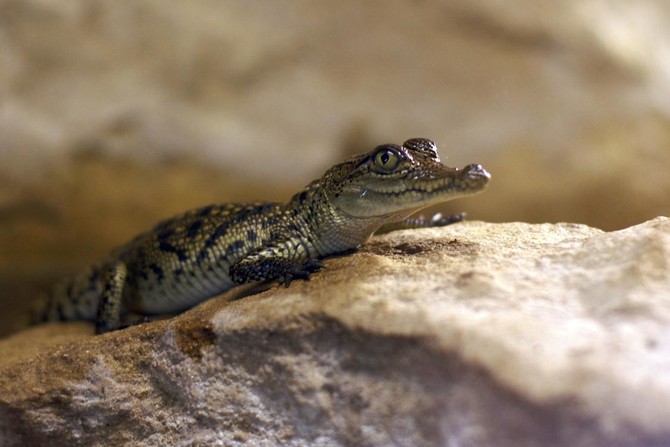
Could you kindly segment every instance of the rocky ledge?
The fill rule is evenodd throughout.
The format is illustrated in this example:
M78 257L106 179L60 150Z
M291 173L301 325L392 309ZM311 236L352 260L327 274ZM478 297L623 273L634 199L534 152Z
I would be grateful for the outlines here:
M180 316L94 337L90 326L81 323L44 325L0 341L0 445L281 446L661 446L670 444L670 218L658 218L634 227L609 233L577 224L492 224L469 222L440 229L398 232L374 239L355 255L332 258L309 282L297 281L287 288L275 285L264 291L241 288L209 301Z

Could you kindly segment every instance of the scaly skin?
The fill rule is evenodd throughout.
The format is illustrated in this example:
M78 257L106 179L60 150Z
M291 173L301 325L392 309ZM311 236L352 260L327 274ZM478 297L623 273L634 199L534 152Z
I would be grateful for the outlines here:
M113 252L103 262L55 286L41 320L91 320L96 322L96 332L101 333L119 328L122 316L129 312L145 315L176 313L240 284L257 281L276 280L288 286L293 279L308 279L310 274L322 267L319 258L357 248L374 233L398 229L442 226L460 220L459 216L431 220L407 219L416 211L429 205L480 192L488 183L490 176L480 165L469 165L461 170L447 167L440 163L434 142L416 137L407 141L401 146L388 144L379 146L369 153L351 158L333 167L286 203L223 204L196 209L164 221Z

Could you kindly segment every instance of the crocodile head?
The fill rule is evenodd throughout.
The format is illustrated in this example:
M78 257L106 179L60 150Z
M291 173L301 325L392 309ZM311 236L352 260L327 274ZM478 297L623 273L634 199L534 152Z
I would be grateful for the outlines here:
M341 212L353 217L366 218L396 215L409 215L418 210L427 206L480 192L486 187L490 179L490 175L481 165L471 164L461 169L447 167L441 163L434 143L430 140L422 138L412 138L401 145L387 144L379 146L369 153L351 158L327 171L323 178L322 184L331 205Z

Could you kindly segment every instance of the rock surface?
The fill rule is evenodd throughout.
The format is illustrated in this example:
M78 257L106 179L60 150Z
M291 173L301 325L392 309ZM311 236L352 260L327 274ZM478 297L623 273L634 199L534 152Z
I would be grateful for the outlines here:
M375 238L353 255L333 258L308 282L295 282L288 288L275 286L259 293L243 288L206 302L183 315L92 338L90 326L81 323L44 325L0 341L0 445L271 446L646 446L670 445L670 250L670 218L658 218L634 227L609 233L578 224L491 224L468 222L441 229L399 232Z

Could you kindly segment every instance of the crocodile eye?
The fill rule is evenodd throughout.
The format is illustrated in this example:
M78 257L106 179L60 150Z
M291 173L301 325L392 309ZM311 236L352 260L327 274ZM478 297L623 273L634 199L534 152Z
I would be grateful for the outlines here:
M374 163L377 168L384 172L390 171L396 168L400 160L400 158L395 150L391 149L387 147L382 147L375 153L374 158Z

